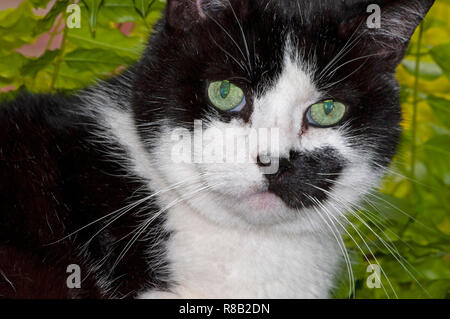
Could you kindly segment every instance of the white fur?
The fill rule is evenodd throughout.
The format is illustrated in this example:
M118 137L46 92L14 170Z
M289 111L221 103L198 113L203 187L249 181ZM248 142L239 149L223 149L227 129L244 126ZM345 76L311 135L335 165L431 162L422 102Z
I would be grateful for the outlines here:
M172 298L319 298L328 297L338 261L336 244L326 236L319 238L310 234L293 234L274 231L270 229L233 229L218 225L205 219L192 210L181 207L171 210L169 223L176 231L168 246L170 259L175 281L180 283L172 289ZM159 291L151 291L142 295L141 298L161 298Z

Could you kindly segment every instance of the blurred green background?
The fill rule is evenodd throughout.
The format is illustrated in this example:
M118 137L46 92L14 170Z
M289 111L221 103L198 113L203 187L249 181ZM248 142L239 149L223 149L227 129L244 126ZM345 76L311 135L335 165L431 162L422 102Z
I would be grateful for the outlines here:
M450 44L450 0L437 0L431 11L414 36L406 56L397 73L402 88L401 97L404 115L404 132L399 152L381 188L372 194L350 218L352 222L345 240L354 275L354 285L350 284L348 272L344 269L338 280L335 298L450 298ZM38 92L72 91L119 73L127 66L138 59L153 25L160 16L165 4L162 0L89 0L82 1L55 0L3 0L0 4L0 100L14 97L20 89ZM65 28L66 8L70 3L79 3L81 10L81 28ZM381 265L381 288L368 288L367 280L371 274L367 269L368 263Z

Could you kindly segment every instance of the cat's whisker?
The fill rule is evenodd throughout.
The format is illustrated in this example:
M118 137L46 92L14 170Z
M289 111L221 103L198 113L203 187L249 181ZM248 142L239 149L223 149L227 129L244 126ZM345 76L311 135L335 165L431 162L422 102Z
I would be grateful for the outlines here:
M381 236L377 234L367 222L359 216L351 206L346 204L342 201L337 198L330 192L320 188L319 186L315 188L321 190L324 192L334 200L344 206L346 210L356 218L372 233L376 236L376 237L389 252L400 265L407 273L418 285L428 296L432 296L429 293L412 273L408 267L417 272L414 267L410 264L408 260L401 255L398 250L392 242L386 242ZM374 223L375 227L382 232L383 235L386 236L386 234L379 226ZM355 205L360 211L362 208ZM344 215L343 218L348 220ZM397 236L397 238L402 239Z
M149 200L163 193L171 191L177 187L182 186L187 181L181 181L174 184L165 189L163 189L150 195L140 199L121 208L105 215L93 221L82 227L62 238L54 242L47 244L48 245L53 245L59 243L88 228L110 217L114 218L115 214L116 215L122 216L136 207Z
M105 226L104 226L93 235L83 246L83 247L87 247L91 243L93 239L110 226L116 221L133 209L137 207L141 204L145 202L147 202L151 199L157 196L177 189L178 188L190 186L185 184L193 180L195 184L197 179L196 177L193 178L176 183L170 187L158 192L144 198L143 201L140 201L139 205L136 205L117 214L117 216L112 217L111 220L107 222ZM146 207L144 207L140 209L146 212ZM135 215L139 215L138 211Z
M381 169L385 170L388 174L397 176L401 178L402 179L407 180L411 182L424 187L428 189L435 189L434 187L425 184L416 179L409 177L398 172L388 167L384 167L378 163L374 162L373 164Z
M47 244L46 245L46 246L51 245L53 245L61 242L69 238L83 230L109 217L114 215L119 214L124 210L129 210L144 202L147 200L149 196L147 197L139 200L113 212L103 216L93 221L82 227L62 238L54 242Z
M135 233L131 239L123 249L118 256L116 260L111 268L111 273L116 268L118 264L139 238L152 223L158 217L163 213L172 208L180 203L191 199L203 191L212 188L212 187L208 185L194 191L173 201L172 203L168 204L165 208L161 209L145 221L142 225L137 228L134 232ZM189 199L185 197L190 196Z
M323 204L318 201L319 200L314 199L314 201L318 206L322 208L322 210L327 216L330 221L333 222L332 219L334 219L339 225L342 229L353 242L359 250L364 258L368 264L371 264L371 262L364 252L364 251L353 236L350 233L345 226L337 219L339 218L334 217ZM358 232L358 236L363 240L365 246L368 248L369 252L374 260L379 265L378 261L373 253L370 249L368 245L364 240L362 236ZM381 286L383 290L387 297L388 298L390 299L390 296L383 284L381 281ZM351 225L354 229L355 228L353 224L348 220L347 219L347 223ZM389 280L386 274L384 274L389 283L390 284ZM338 212L338 214L342 217L343 215L344 214ZM395 297L396 295L395 291L392 287L392 285L390 285L394 292Z
M367 195L367 196L371 196L378 200L382 201L388 205L393 208L397 211L406 216L411 220L420 225L429 231L433 233L435 233L435 230L432 229L418 220L418 219L399 208L395 205L386 200L381 197L376 195L373 193L369 192Z
M230 0L227 0L237 23L240 29L243 40L243 41L247 55L250 73L251 72L253 71L249 48L247 38L246 38L242 24L239 19L232 5Z
M350 213L354 215L357 219L373 233L383 245L399 263L404 269L419 286L429 295L429 294L415 277L411 273L407 266L419 274L421 274L407 259L400 254L398 249L392 241L386 241L380 236L359 216L357 214L355 211L349 210ZM392 233L395 237L411 249L413 248L392 231ZM385 231L374 222L374 226L381 232L383 236L388 237ZM359 208L357 207L360 213L361 213L365 216L364 211L363 213L363 208ZM406 263L406 267L402 262L402 261Z
M219 44L216 42L212 36L211 34L211 39L216 46L230 58L245 72L249 72L248 71L242 63L237 60L239 59L236 58Z
M134 244L153 221L157 218L163 213L175 206L181 203L194 197L203 190L211 188L211 186L205 186L205 187L196 190L196 191L186 194L188 195L183 197L175 200L164 208L155 213L151 218L146 219L142 224L136 231L135 229L135 234L119 255L112 269L114 269L123 257L129 250L133 244ZM186 197L190 195L193 195L187 199ZM130 233L131 234L134 232Z
M376 213L372 212L364 207L360 205L355 205L364 217L371 222L377 226L381 228L382 227L386 228L393 225L391 221L383 221L381 218L382 215L376 207L367 201L367 205L371 206L371 207Z
M354 70L348 75L337 81L330 83L329 84L322 87L321 86L321 90L327 90L344 81L350 77L354 74L358 72L365 64L367 62L367 58L359 67Z
M0 274L1 276L8 284L14 291L15 292L17 291L16 288L13 283L6 275L2 270L1 268L0 270ZM2 297L1 295L0 297Z
M333 226L337 229L335 223L331 220L330 216L326 213L324 206L315 198L309 195L305 195L314 203L315 203L318 207L313 206L314 209L317 213L320 218L330 227L327 221L326 220L327 219L331 222ZM359 247L354 238L349 234L349 236L357 246L365 258L365 256L363 250ZM346 254L349 261L348 264L350 266L353 276L353 271L350 258L349 258L347 249L345 248ZM353 287L353 290L350 295L353 295L354 290L355 292L354 284L351 284L351 287ZM321 211L326 215L326 219L322 216ZM342 229L348 234L347 230L343 227L341 226ZM340 237L340 239L343 243L342 237ZM322 210L318 210L319 206ZM339 230L336 231L340 234ZM387 293L386 291L386 295L388 295ZM354 283L354 278L353 281ZM344 246L345 247L345 243Z
M393 247L380 236L359 216L353 210L349 210L349 212L361 222L365 227L371 231L384 246L395 259L407 273L418 285L430 298L431 296L429 293L412 273L408 267L407 266L411 267L414 271L415 270L413 266L399 253L397 248L395 246ZM407 265L406 267L404 263L403 264L404 261Z
M355 282L353 270L351 263L351 260L348 253L339 230L337 230L334 224L330 225L323 217L320 213L316 207L314 207L314 208L325 224L331 232L337 243L339 247L344 258L349 278L350 285L349 286L350 291L349 292L349 296L353 295L353 293L355 290ZM305 196L310 198L312 201L312 197L306 194L304 194Z
M381 272L385 277L396 298L398 299L398 296L389 278L381 266L373 251L372 250L361 234L353 223L345 217L345 214L340 214L340 217L344 218L349 225L354 229L357 234L361 239L365 247L368 249L369 253L372 257L377 265L379 265L381 269ZM373 264L368 258L364 252L362 248L355 239L346 228L345 226L340 223L338 219L333 214L329 213L330 218L333 218L337 223L341 225L341 226L349 237L352 240L363 255L363 257L369 264ZM387 291L382 282L380 283L387 297L390 298L390 296ZM318 202L318 205L322 206L322 207L326 212L328 211L322 203Z
M218 22L215 18L205 13L207 17L213 21L226 35L232 42L241 54L244 60L247 58L237 42L236 41L231 35L223 26L222 24ZM250 70L246 68L246 70L250 76L251 73ZM210 38L213 39L213 37Z
M366 195L366 200L367 196L371 196L375 198L375 199L383 202L392 208L396 211L404 215L413 220L425 228L429 231L434 232L434 230L430 228L426 225L422 223L414 217L404 211L395 205L379 196L373 193L375 191L373 190L369 190ZM336 184L340 185L347 188L350 188L356 191L358 189L347 184L342 183L336 180L329 180ZM371 185L364 185L367 186L371 188L372 188Z
M367 59L374 56L378 56L380 54L371 54L369 55L361 56L350 60L343 63L334 69L332 70L334 71L329 72L329 75L330 77L335 74L338 70L347 65L353 62L363 59Z
M414 268L409 262L408 260L399 254L398 250L393 242L389 240L389 242L396 253L397 252L399 257L407 263L409 267L410 267L419 274L422 274ZM387 229L391 235L401 242L410 249L413 249L413 247L405 241L399 236L394 232L391 230ZM389 237L383 229L375 223L374 222L375 227L377 227L387 239ZM365 216L367 212L363 207L359 208L360 213L361 213ZM369 205L380 214L382 213L378 211L377 207L372 204L368 201Z
M361 33L360 35L353 39L353 38L357 33L359 29L359 27L355 29L355 30L349 38L346 43L343 47L335 56L324 68L320 73L319 73L317 82L319 83L327 74L328 71L337 63L348 54L359 41L364 33Z
M348 224L354 229L357 234L361 239L371 255L374 259L377 264L380 265L375 255L372 250L359 231L349 219L345 215L341 213L334 207L333 207L339 215L340 217L345 219ZM338 219L332 215L327 208L323 204L316 200L316 204L320 206L331 218L335 219L337 223L339 223L344 230L347 234L354 242L362 252L364 252L344 226L340 223ZM308 185L313 187L320 191L324 192L331 197L347 211L349 208L344 202L334 196L332 193L315 185L309 184ZM393 292L396 298L398 298L397 294L392 284L387 275L381 267L381 270ZM369 264L370 264L370 260L366 259ZM386 289L385 292L388 296Z

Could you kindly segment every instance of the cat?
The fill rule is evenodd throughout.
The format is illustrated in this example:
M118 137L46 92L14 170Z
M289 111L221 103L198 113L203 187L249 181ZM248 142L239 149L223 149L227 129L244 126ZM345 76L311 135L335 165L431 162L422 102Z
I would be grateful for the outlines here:
M345 257L341 236L347 220L346 213L377 185L395 154L400 135L401 110L399 103L399 87L393 73L405 54L411 36L432 5L434 0L349 1L265 0L168 0L164 15L155 26L140 60L120 75L71 95L37 95L25 93L0 106L0 296L6 298L330 298ZM226 162L188 159L208 147L220 153L222 145L216 137L229 130L238 129L248 141L251 132L266 128L275 143L240 144L234 152L249 154L248 161ZM368 25L368 6L376 4L380 10L381 26L375 27ZM72 269L78 269L79 282L70 286Z

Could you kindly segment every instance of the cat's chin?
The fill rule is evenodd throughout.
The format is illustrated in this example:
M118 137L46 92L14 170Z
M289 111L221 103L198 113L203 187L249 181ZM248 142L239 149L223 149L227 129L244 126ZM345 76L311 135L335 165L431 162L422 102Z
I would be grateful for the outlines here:
M248 224L255 225L274 225L283 222L289 222L296 218L296 214L284 203L280 197L268 191L264 191L247 195L240 197L238 201L234 201L239 203L233 206L232 210L235 215L239 215L240 219L245 220Z
M277 210L285 208L285 206L281 199L276 195L267 191L265 192L258 193L247 196L242 199L244 204L248 205L251 209L257 212L258 211L264 212L265 211Z

